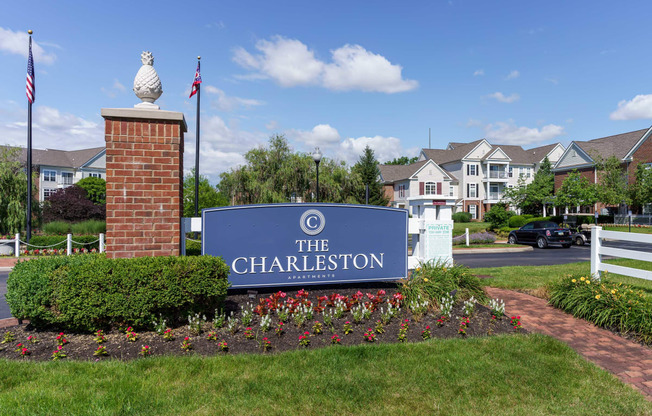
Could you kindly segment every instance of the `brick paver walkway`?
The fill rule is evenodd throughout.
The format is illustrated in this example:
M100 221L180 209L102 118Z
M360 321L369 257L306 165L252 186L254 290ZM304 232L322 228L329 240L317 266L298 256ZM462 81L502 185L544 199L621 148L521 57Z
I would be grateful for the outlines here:
M545 300L525 294L508 290L486 287L486 291L489 296L504 300L508 314L515 315L520 315L523 326L529 331L548 335L566 343L585 358L615 375L624 382L631 385L643 393L648 400L652 401L652 350L584 321L551 306Z

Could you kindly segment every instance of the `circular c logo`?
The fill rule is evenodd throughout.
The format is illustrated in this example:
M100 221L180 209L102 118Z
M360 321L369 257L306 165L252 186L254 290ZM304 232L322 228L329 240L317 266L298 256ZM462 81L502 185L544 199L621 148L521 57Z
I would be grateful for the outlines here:
M318 234L322 232L324 228L325 224L325 218L323 214L319 211L314 209L310 209L303 213L300 219L300 226L302 230L305 234L313 236Z

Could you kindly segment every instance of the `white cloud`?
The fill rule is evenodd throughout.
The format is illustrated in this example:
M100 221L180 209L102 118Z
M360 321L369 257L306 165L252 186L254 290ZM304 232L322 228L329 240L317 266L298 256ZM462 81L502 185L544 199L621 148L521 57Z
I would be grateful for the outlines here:
M108 88L102 87L99 89L105 94L111 98L115 98L118 94L126 91L126 87L120 83L117 79L114 79L114 83L113 83L112 87Z
M637 95L631 101L623 100L618 103L618 108L610 114L610 119L615 120L625 120L648 119L652 118L652 94L647 95Z
M481 121L477 119L469 118L469 119L466 124L466 127L480 127L483 125Z
M265 124L266 129L271 130L276 130L279 128L279 124L277 121L273 120L269 121L271 122Z
M210 85L207 85L203 87L207 94L216 95L218 100L213 101L212 104L215 108L221 111L228 112L233 111L238 108L241 107L249 108L262 105L265 103L254 99L247 99L234 96L227 96L223 90Z
M515 79L519 77L520 76L520 72L517 70L512 70L506 77L505 79L508 80Z
M300 142L308 146L311 151L313 147L317 146L321 148L328 148L338 144L340 140L340 136L337 130L328 124L318 124L311 131L299 130L295 130L293 129L286 131L286 135L295 141Z
M25 32L15 32L10 29L6 29L0 26L0 51L3 51L7 53L20 55L26 58L28 57L29 47L29 35ZM34 59L36 63L50 64L54 63L56 56L55 54L46 52L40 44L33 40L32 48Z
M497 122L484 127L486 137L491 141L502 144L524 145L548 141L553 139L561 135L565 134L564 127L552 124L543 126L540 128L530 128L522 126L516 126L512 119L507 122Z
M417 88L418 81L402 79L402 66L391 63L383 56L371 52L358 45L346 45L331 51L332 62L327 63L317 58L315 53L299 40L286 38L278 35L268 40L259 40L255 47L260 53L254 55L242 48L237 48L232 59L242 67L258 71L252 74L238 76L239 79L254 78L270 78L283 87L318 85L328 89L345 91L352 90L391 93L407 91Z
M545 78L545 81L547 81L555 85L558 85L559 81L557 78L553 78L547 77L549 78Z
M35 106L33 112L32 134L33 142L33 147L43 149L48 148L66 150L73 150L92 147L104 146L104 125L100 120L94 121L85 119L69 113L62 112L55 108L44 106ZM0 109L0 137L2 137L2 143L15 146L26 146L26 137L27 115L25 111L14 106L7 108Z
M520 98L519 94L514 93L508 96L506 96L501 92L496 92L492 94L490 94L486 97L495 99L500 102L505 103L512 103L519 100Z
M337 156L340 160L344 160L350 165L355 164L363 153L367 145L373 150L376 158L381 163L406 155L416 155L418 151L417 147L405 150L402 147L400 139L392 137L375 136L371 137L347 138L341 142L337 151Z
M476 76L481 76L485 75L484 70L485 69L479 69L475 71L473 75Z

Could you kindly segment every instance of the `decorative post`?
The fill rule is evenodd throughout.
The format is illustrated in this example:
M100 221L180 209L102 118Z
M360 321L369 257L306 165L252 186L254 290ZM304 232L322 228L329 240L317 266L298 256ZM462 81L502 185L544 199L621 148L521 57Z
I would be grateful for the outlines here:
M183 133L188 130L183 113L162 110L154 103L163 93L161 82L153 66L154 60L150 51L141 54L142 66L135 77L133 91L143 101L132 108L114 109L102 109L101 114L105 120L106 160L107 179L106 184L106 250L108 258L174 255L179 255L181 246L181 228L183 180Z

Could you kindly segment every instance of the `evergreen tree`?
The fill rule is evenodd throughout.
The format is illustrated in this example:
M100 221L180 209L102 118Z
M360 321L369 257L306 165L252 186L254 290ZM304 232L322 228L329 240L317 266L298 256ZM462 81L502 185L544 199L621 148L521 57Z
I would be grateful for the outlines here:
M361 194L357 195L358 202L365 203L365 185L369 185L369 203L372 205L386 206L390 200L385 196L382 183L379 181L380 173L378 166L378 162L375 157L374 151L368 146L366 146L363 153L360 157L357 163L353 166L352 171L360 175L363 186Z

